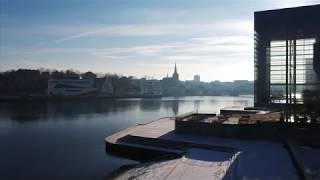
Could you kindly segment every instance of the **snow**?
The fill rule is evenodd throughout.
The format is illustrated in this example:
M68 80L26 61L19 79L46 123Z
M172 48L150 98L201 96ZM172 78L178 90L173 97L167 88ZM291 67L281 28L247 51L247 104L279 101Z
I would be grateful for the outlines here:
M233 139L219 138L189 134L178 134L174 132L174 121L167 119L162 119L143 125L139 125L134 129L130 129L117 134L119 135L112 138L120 138L126 135L130 135L141 138L142 142L144 138L154 138L155 142L159 138L165 140L193 143L224 147L236 148L240 154L230 154L223 152L199 149L189 149L185 155L181 159L152 163L135 168L122 176L129 176L134 175L139 179L163 179L221 179L225 174L235 158L230 158L236 156L237 158L235 168L232 168L232 174L238 179L288 179L293 180L298 179L296 171L286 150L281 143L268 142L262 141L243 140ZM145 146L146 150L151 146Z
M232 155L227 153L221 152L216 152L199 149L190 149L186 155L179 159L166 161L156 162L150 163L152 164L147 164L134 168L119 176L117 179L165 179L186 180L191 179L189 180L199 179L203 180L222 179L226 177L227 172L231 166L235 159Z
M137 128L137 130L133 131L130 135L143 137L154 138L158 138L170 132L174 131L174 120L164 119L159 119L161 120L154 121L150 123L143 125L143 128Z
M303 169L305 173L309 178L316 179L320 179L320 149L318 148L309 147L303 146L293 145L293 147L296 153L295 152L296 157Z

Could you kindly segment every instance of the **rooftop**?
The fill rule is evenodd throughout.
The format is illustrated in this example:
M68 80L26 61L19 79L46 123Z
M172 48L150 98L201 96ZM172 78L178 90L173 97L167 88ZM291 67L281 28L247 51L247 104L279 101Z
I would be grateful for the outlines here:
M157 120L147 124L140 125L126 129L109 137L106 138L107 148L110 152L114 150L118 153L121 152L120 147L124 147L123 152L126 156L137 155L146 156L152 152L156 151L177 154L181 157L171 160L163 160L139 165L132 169L119 176L122 177L135 177L143 179L165 176L169 179L175 179L178 177L189 179L217 179L216 176L221 177L225 176L230 177L257 179L263 178L270 179L299 179L298 175L287 151L284 147L282 143L261 141L246 140L222 138L195 135L193 134L179 134L174 131L175 121L167 118ZM113 149L115 144L119 149ZM139 153L131 148L137 148Z

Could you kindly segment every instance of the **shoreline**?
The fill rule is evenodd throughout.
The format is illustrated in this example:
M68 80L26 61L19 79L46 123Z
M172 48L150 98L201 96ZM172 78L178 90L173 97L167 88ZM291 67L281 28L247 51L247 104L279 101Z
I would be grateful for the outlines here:
M44 102L59 101L65 101L84 100L97 100L116 99L122 99L131 98L129 99L138 98L146 98L151 99L155 98L178 97L189 97L196 96L201 97L210 96L214 96L212 95L193 95L173 96L167 96L163 95L151 96L139 95L136 95L132 96L73 96L69 97L61 96L0 96L0 102L27 102L40 101ZM222 96L239 97L254 96L251 94L245 94L236 96L228 95L219 95Z

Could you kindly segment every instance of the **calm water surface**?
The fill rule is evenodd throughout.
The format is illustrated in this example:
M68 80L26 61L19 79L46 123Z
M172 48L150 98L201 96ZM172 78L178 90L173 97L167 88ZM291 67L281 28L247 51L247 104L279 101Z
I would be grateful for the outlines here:
M116 157L106 154L105 149L104 138L109 135L123 129L139 123L145 123L158 118L168 116L172 116L193 111L218 113L220 108L233 105L252 105L253 101L253 96L239 97L191 97L148 99L128 99L106 100L90 100L58 102L11 103L0 103L0 179L67 179L71 178L84 179L102 179L109 173L122 165L135 163L137 162Z

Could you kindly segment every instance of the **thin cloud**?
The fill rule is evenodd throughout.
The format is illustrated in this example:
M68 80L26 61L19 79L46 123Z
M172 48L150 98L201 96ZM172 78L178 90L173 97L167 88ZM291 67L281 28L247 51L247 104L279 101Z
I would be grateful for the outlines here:
M237 59L237 61L245 61L249 59L253 52L253 42L250 36L223 36L219 37L213 36L215 37L196 37L188 39L185 41L181 41L170 43L139 46L110 48L36 48L16 49L8 52L12 54L46 55L51 54L71 53L82 54L80 53L89 54L95 57L101 59L111 60L132 61L132 59L141 59L141 60L150 58L153 59L164 60L168 62L172 61L191 62L189 61L196 62L215 62L221 60L228 64L227 60Z
M245 34L251 31L252 26L252 22L248 21L238 20L226 20L222 21L203 23L177 24L162 24L158 25L148 24L133 25L135 24L119 25L98 25L83 27L79 27L79 29L88 29L87 31L79 32L68 35L58 39L54 40L54 42L59 43L80 38L98 36L151 36L168 35L195 34L206 33L204 34L221 33L234 33L235 30L241 34ZM70 27L60 27L62 31L66 29L70 32L70 29L74 29L77 31L78 28Z

